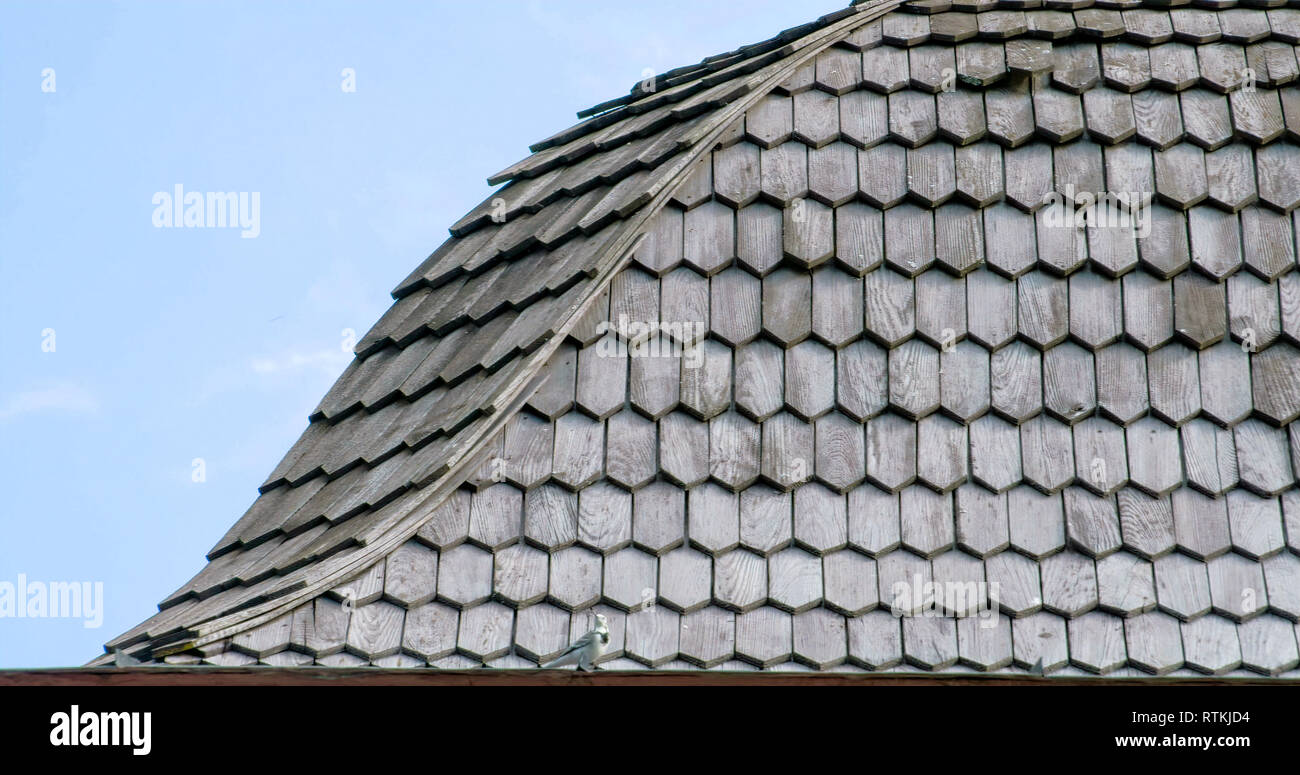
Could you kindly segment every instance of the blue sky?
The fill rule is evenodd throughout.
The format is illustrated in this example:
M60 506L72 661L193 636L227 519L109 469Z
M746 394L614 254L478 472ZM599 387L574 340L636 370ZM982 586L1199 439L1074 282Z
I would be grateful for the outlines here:
M345 366L344 329L362 335L389 305L391 289L446 237L446 228L489 193L484 178L526 155L526 146L576 122L573 112L626 92L646 68L663 71L770 36L842 5L771 0L731 0L295 3L129 3L5 2L0 11L0 582L102 582L102 627L89 629L78 619L0 617L0 667L82 664L102 651L102 643L156 611L156 603L202 568L204 553L251 504L258 486L305 427L307 415ZM233 228L155 228L153 196L179 184L187 191L259 193L260 234L248 240ZM355 71L355 92L343 91L343 68ZM194 459L202 459L206 480L194 482Z

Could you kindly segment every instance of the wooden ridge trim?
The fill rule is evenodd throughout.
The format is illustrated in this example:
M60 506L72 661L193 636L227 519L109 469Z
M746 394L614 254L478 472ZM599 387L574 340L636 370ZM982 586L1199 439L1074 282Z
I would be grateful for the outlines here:
M651 217L667 204L674 192L687 181L696 162L709 153L727 128L774 88L844 35L847 31L881 17L898 7L905 0L879 0L859 7L860 11L824 28L805 47L767 75L762 69L748 78L761 84L748 94L717 112L712 126L682 158L671 164L651 189L655 197L624 222L622 234L606 249L607 259L598 267L597 278L587 299L571 308L568 318L556 327L556 334L533 354L531 359L488 405L493 419L489 427L474 438L458 439L449 457L449 470L419 493L411 510L384 531L383 538L367 544L353 559L311 576L303 587L256 606L191 627L194 636L156 649L149 656L157 658L214 643L269 621L319 595L343 579L370 566L413 536L436 508L479 465L478 457L489 449L489 443L540 384L546 363L614 276L628 263ZM98 655L89 665L106 664L110 655Z

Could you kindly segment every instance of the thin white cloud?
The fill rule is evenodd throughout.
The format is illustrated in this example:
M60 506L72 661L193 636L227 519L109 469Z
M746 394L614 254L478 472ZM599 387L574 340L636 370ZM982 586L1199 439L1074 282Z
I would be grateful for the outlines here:
M99 404L97 397L88 389L73 383L58 383L15 393L0 401L0 422L24 415L44 411L90 413L98 410Z
M305 370L320 370L336 376L351 359L351 353L339 348L317 350L313 352L290 352L272 357L255 357L250 363L252 369L255 373L268 375Z

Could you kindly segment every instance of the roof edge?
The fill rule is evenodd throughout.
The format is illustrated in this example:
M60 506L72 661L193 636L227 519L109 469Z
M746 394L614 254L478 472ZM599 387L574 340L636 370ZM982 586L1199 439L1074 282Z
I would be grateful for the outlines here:
M499 669L441 670L430 668L395 668L281 667L156 666L113 668L61 668L0 671L0 686L322 686L708 686L931 686L954 685L974 686L1242 686L1247 685L1300 686L1300 680L1261 677L1185 676L1040 676L1031 674L895 672L891 673L735 671L697 670L593 671L550 669Z

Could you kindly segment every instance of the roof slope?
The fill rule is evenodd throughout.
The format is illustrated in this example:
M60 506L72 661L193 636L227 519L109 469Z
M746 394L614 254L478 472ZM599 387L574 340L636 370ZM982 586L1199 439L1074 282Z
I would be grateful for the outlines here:
M452 237L395 290L396 303L357 346L357 354L245 516L213 547L205 570L162 602L158 615L108 644L142 658L285 664L535 664L557 653L597 609L612 621L611 666L1019 670L1284 673L1298 664L1295 621L1300 618L1300 429L1300 277L1295 272L1300 143L1300 10L1169 8L1138 2L923 2L863 5L640 86L491 179L510 183L452 227ZM1153 194L1149 236L1125 228L1057 226L1046 195L1109 192ZM995 617L952 617L971 600L939 599L939 616L892 616L896 583L950 582L994 603ZM609 321L676 323L666 336L608 328Z

